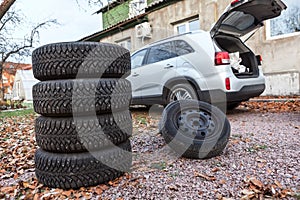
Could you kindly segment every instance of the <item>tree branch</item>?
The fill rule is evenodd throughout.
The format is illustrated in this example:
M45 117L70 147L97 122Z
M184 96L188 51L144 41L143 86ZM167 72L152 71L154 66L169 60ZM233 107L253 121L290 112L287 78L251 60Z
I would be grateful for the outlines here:
M10 16L8 17L1 22L0 33L2 31L7 23L13 20L13 16Z
M15 3L16 0L3 0L3 1L0 5L0 21L3 17L14 3Z
M57 24L59 23L55 20L49 20L39 24L32 29L30 37L26 39L25 37L24 41L24 45L15 45L9 52L4 54L2 58L2 62L4 63L9 57L15 54L17 54L26 49L31 48L33 47L34 39L36 36L39 37L39 29L44 27L46 26L50 26L50 24Z

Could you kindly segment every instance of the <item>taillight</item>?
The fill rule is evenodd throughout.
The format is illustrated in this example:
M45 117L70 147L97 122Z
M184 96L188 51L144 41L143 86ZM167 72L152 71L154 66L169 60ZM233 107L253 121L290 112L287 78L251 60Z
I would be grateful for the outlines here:
M225 65L230 64L230 60L229 53L227 52L217 52L215 55L215 64L218 65Z
M226 90L230 90L231 88L230 78L226 78L225 81Z
M263 60L261 55L256 55L256 59L258 63L258 65L261 65Z
M234 0L231 2L231 6L233 6L239 3L243 2L243 0Z

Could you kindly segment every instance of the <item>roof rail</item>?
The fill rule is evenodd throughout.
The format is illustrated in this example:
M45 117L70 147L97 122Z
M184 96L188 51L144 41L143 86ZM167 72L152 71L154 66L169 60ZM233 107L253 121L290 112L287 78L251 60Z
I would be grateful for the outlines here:
M171 39L182 36L196 33L202 33L205 31L201 30L196 30L198 31L192 31L176 35L172 36L159 40L152 43L150 43L146 46L151 45L165 41Z

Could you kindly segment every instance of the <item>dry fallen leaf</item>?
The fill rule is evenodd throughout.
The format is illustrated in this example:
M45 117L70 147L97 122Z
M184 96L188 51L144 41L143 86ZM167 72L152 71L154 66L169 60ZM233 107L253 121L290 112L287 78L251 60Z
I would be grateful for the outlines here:
M244 199L248 199L246 198L250 199L255 196L255 192L252 191L247 189L243 189L242 192L242 194L246 195L241 198Z
M259 162L263 163L268 162L264 159L258 158L256 158L256 161Z
M264 184L259 180L257 180L257 179L253 177L249 179L250 182L257 187L261 189L262 187L263 189Z
M196 177L200 177L206 179L208 181L214 181L217 179L213 176L209 176L204 174L202 174L198 172L194 172L194 176Z
M169 190L175 191L179 191L178 187L175 185L171 185L167 187Z
M212 172L216 172L220 171L220 169L216 167L212 169Z
M279 181L275 180L275 184L281 189L283 188Z

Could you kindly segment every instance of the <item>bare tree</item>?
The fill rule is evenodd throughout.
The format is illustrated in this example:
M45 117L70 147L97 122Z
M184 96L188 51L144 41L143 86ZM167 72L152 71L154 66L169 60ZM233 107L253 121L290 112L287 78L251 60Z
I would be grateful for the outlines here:
M20 60L31 55L31 50L34 46L34 45L38 43L39 39L39 31L44 28L46 28L53 24L57 24L56 20L49 20L32 26L30 30L28 35L23 36L23 38L14 38L16 27L22 27L24 22L24 18L19 11L16 11L12 8L6 12L0 21L0 85L2 86L0 90L0 100L3 100L4 94L3 79L2 75L3 69L3 64L10 59ZM4 1L1 5L5 2Z
M98 6L98 8L100 8L106 5L110 5L112 3L116 3L121 4L125 2L127 0L76 0L76 1L79 6L79 7L83 7L82 6L84 3L89 5L90 6Z
M2 19L6 13L7 13L10 8L15 2L17 0L3 0L1 4L0 5L0 20L2 20Z

